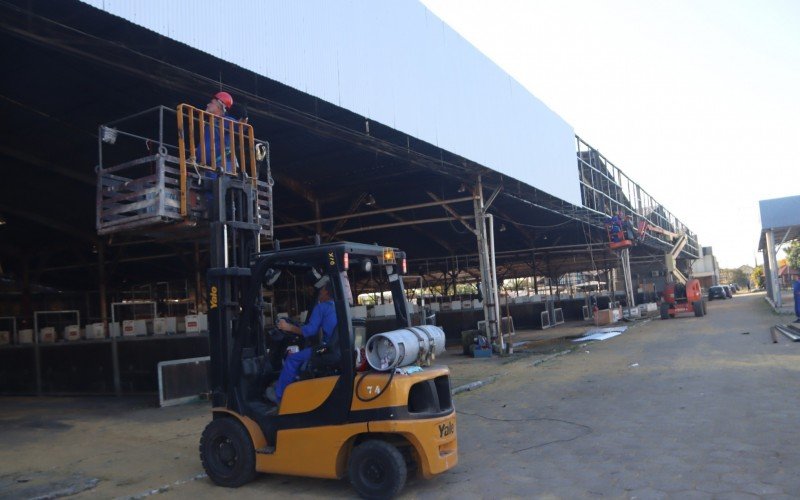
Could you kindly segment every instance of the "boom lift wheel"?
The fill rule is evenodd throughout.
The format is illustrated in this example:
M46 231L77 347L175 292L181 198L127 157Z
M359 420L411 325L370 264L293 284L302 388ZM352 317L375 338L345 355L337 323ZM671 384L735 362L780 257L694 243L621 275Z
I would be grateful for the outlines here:
M392 498L397 495L404 485L407 475L407 468L405 460L399 450L393 445L381 440L368 440L355 447L350 456L348 470L350 482L361 496L368 499L381 499Z
M703 302L701 301L696 301L692 303L694 314L697 317L702 317L704 314Z
M663 303L660 306L660 316L662 320L670 319L668 318L670 317L669 310L669 304L665 302L661 302Z
M241 486L253 480L256 474L255 467L255 450L251 439L245 428L237 421L231 418L218 418L211 421L206 427L201 437L200 446L200 455L202 464L209 478L217 485L234 488Z

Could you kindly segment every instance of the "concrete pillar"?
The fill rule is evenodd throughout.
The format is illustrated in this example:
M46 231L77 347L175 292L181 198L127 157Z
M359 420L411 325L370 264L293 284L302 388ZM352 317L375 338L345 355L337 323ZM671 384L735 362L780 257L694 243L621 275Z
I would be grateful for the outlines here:
M766 245L766 259L764 260L765 264L765 278L767 282L767 289L772 291L771 297L776 308L780 308L782 305L782 300L780 286L779 287L777 272L778 268L777 264L775 243L773 231L771 229L765 233ZM767 273L766 267L768 262L769 268Z

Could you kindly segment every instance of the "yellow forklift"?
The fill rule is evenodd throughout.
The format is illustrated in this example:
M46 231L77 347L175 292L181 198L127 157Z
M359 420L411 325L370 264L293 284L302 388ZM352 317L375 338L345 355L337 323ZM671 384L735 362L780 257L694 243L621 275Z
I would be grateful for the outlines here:
M261 237L272 240L272 188L268 143L256 141L251 125L183 104L174 110L161 106L100 126L97 201L97 233L132 232L158 238L196 237L199 231L209 230L211 265L207 275L208 295L212 420L201 435L200 458L211 481L225 487L240 487L261 472L324 478L349 478L358 493L367 498L389 498L400 491L410 470L428 478L451 468L457 464L456 417L450 393L449 369L412 366L430 364L433 353L444 348L444 332L433 326L413 326L403 289L404 254L396 249L355 243L335 243L297 248L260 252ZM285 351L301 349L302 340L276 330L265 317L267 297L299 296L310 272L329 277L338 322L327 344L317 345L298 379L287 387L279 407L265 399L265 389L280 376ZM383 273L391 288L400 342L379 334L367 341L365 318L354 318L351 312L348 275L357 280L367 273ZM393 361L369 363L375 370L364 370L364 357ZM231 97L223 92L213 96L217 100ZM152 136L152 123L158 123L157 137ZM177 136L177 146L168 138Z
M417 471L427 479L457 465L456 415L451 396L449 370L445 367L419 367L431 361L434 346L443 350L444 334L435 326L412 327L401 275L405 272L405 254L397 249L358 243L341 242L287 249L258 253L260 227L255 192L247 179L223 174L213 181L211 232L211 267L208 272L209 300L210 377L213 419L204 430L200 443L200 456L205 471L215 484L235 488L252 480L258 472L337 479L347 476L358 493L365 498L391 498L401 490L410 471ZM310 360L300 371L299 380L288 385L278 408L264 397L265 389L279 377L285 352L303 348L302 339L270 327L265 317L265 295L279 301L282 295L296 296L304 286L312 284L311 277L328 276L338 324L328 343L314 346ZM364 273L384 273L391 290L398 334L411 335L412 342L368 342L364 318L353 318L348 277L364 277ZM364 356L383 360L385 365L364 371ZM442 335L434 340L428 333L437 331Z

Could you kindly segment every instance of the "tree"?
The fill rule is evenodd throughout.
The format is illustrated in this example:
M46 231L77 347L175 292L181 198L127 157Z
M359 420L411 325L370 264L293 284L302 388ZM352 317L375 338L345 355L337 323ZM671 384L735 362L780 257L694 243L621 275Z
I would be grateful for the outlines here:
M800 240L793 240L786 251L787 259L789 267L795 269L800 269Z
M757 289L765 286L765 277L764 273L763 266L757 266L753 271L751 275L751 279Z

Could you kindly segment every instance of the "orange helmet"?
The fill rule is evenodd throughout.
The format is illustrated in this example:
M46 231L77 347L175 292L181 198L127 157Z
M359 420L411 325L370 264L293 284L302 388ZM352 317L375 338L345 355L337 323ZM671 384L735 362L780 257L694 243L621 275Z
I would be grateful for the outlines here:
M218 100L223 106L223 112L227 112L227 110L233 106L233 100L232 96L228 93L223 91L220 91L214 95L214 98Z

